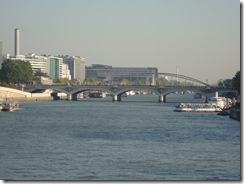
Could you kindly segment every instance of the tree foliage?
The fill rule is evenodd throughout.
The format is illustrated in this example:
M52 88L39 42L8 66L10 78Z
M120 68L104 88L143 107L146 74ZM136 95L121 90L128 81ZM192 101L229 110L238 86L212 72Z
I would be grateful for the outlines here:
M47 73L43 73L41 70L37 70L34 74L34 76L39 76L48 77Z
M230 87L231 89L232 85L232 79L225 79L223 82L223 86L226 87Z
M238 90L238 91L240 95L240 71L237 71L235 75L232 79L232 86Z
M71 81L67 78L54 78L53 81L55 83L67 83Z
M156 83L159 85L163 86L167 86L171 84L170 83L166 78L159 78L161 79L157 79Z
M18 60L11 60L9 59L2 63L2 67L0 71L0 80L7 83L25 83L32 82L33 74L32 68L29 62Z
M0 82L0 86L9 88L18 89L19 89L18 85L6 83L7 82Z
M223 85L223 79L219 79L217 82L218 86L222 87Z
M91 85L96 85L102 82L101 81L100 79L99 79L95 76L89 76L91 77L87 77L84 82L86 83L84 84Z

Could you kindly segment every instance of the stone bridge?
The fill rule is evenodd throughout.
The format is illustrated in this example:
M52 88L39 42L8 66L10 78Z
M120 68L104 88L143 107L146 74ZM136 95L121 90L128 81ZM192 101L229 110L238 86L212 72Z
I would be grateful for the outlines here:
M166 96L171 93L178 91L178 92L191 91L198 93L206 97L206 101L207 101L209 97L214 95L213 94L216 92L236 92L238 91L232 88L226 88L207 86L162 86L140 85L119 85L115 86L103 85L76 85L62 84L60 85L43 85L35 86L35 89L32 89L33 93L36 90L43 90L50 89L54 91L54 93L61 92L67 94L67 99L70 100L77 100L77 94L86 91L99 91L108 92L113 97L113 101L121 101L121 96L125 93L132 90L145 90L150 91L154 93L159 96L159 102L165 102L166 100Z

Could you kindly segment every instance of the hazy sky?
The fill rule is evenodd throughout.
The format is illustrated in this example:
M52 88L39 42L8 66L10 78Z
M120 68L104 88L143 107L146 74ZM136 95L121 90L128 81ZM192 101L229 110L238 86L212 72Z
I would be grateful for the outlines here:
M80 55L86 58L86 65L97 64L104 64L123 67L127 66L132 67L158 67L160 72L170 72L175 73L178 66L180 74L190 76L203 81L207 79L210 83L214 83L219 79L232 78L240 67L240 1L236 0L0 0L0 39L3 43L3 53L14 54L14 28L20 28L20 53L23 54L34 52L39 55L44 54L56 55L61 54L66 55Z

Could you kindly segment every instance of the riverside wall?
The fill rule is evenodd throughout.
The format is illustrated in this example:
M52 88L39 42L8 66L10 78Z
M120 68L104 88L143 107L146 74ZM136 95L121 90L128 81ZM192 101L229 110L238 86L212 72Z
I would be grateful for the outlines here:
M11 100L23 102L30 101L47 101L54 100L49 91L42 93L31 93L15 89L3 87L0 87L0 100L2 99L6 99ZM60 95L64 96L66 95L62 94Z
M241 103L236 103L236 105L232 106L231 110L230 108L230 113L229 117L232 119L234 119L240 121L241 119L240 104Z
M240 121L241 117L240 109L231 109L230 112L230 118L233 119Z

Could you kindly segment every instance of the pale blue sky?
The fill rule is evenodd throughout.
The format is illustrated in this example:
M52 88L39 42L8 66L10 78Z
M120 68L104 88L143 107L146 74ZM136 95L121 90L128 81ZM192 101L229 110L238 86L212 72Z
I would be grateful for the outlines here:
M176 66L178 67L181 74L193 77L203 81L209 80L210 83L214 83L219 79L232 78L240 67L240 1L236 0L40 0L0 0L0 39L3 43L3 52L13 54L14 52L14 28L20 28L20 53L25 54L29 53L59 55L57 54L80 55L87 59L87 65L96 64L105 64L114 66L145 67L158 67L160 72L176 72Z

